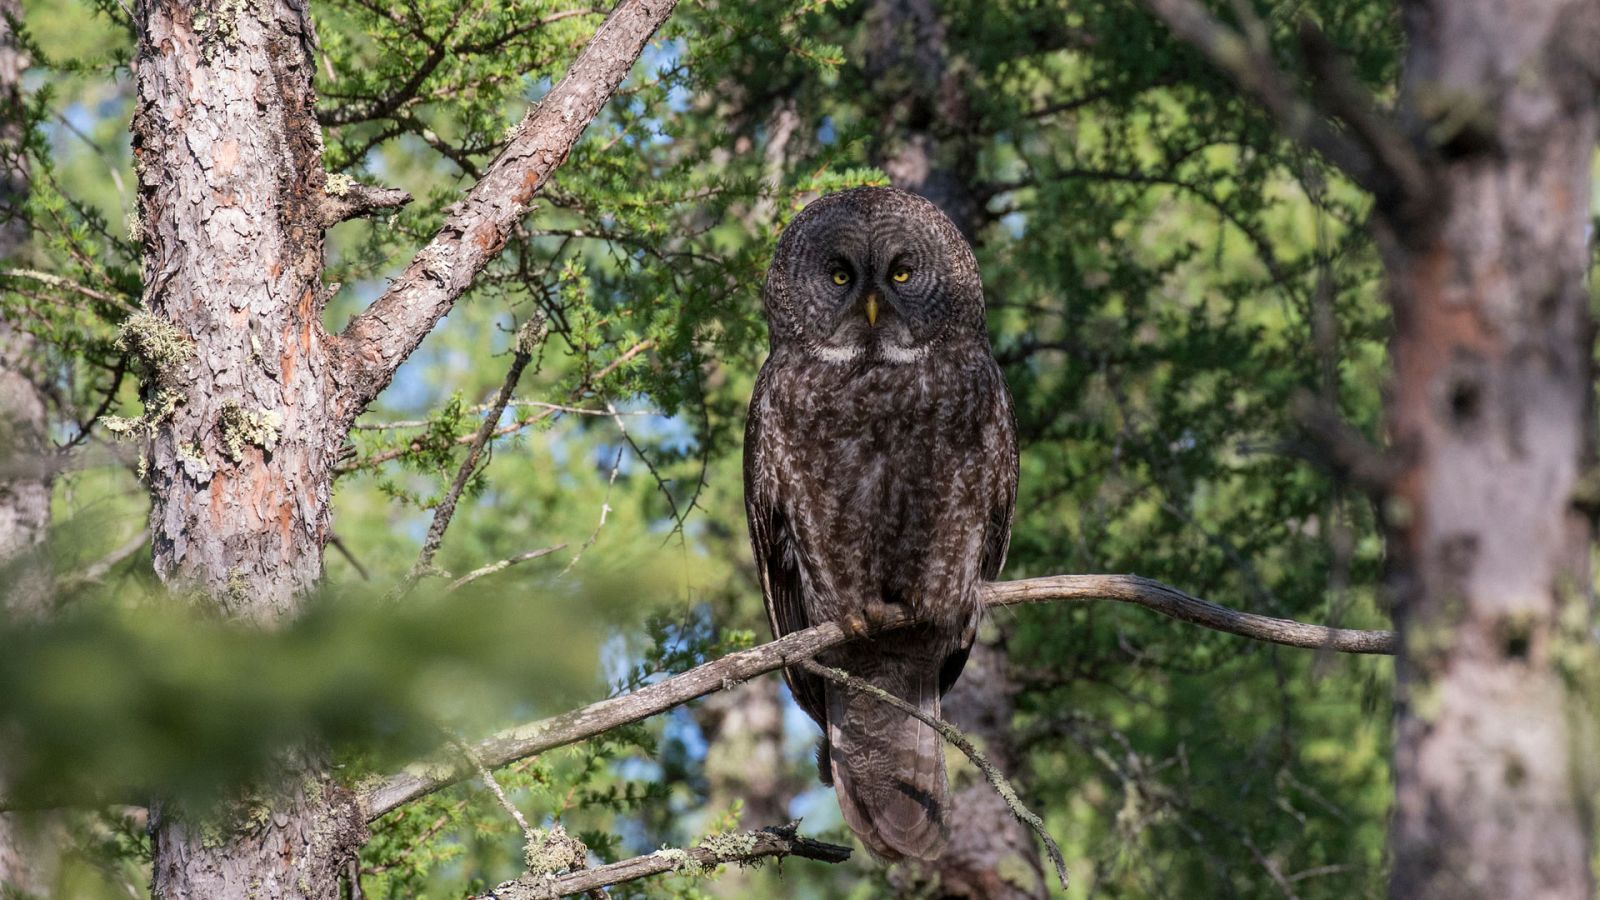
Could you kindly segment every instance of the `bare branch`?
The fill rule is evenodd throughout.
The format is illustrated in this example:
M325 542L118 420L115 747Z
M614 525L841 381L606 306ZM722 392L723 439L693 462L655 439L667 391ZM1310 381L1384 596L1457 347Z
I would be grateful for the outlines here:
M484 577L494 574L512 566L548 555L564 549L568 544L561 543L547 547L525 552L478 568L457 579L447 587L447 591L453 591Z
M705 695L730 688L751 678L808 659L849 639L837 623L827 622L753 648L738 651L622 696L610 698L570 712L505 730L474 745L476 755L492 768L590 738L620 726L652 716ZM985 585L984 598L987 606L1006 606L1057 600L1110 600L1132 603L1192 624L1281 645L1367 654L1394 654L1394 632L1332 628L1236 611L1191 596L1159 582L1133 575L1061 575ZM368 821L474 774L453 755L418 761L358 798Z
M436 508L420 554L406 579L407 589L431 569L432 562L455 511L456 506L503 414L525 367L548 332L541 314L525 323L519 330L514 343L513 359L493 405L483 420L449 489Z
M337 341L347 389L342 401L344 413L352 419L386 386L400 365L502 247L531 202L629 72L648 41L674 8L677 0L622 0L604 21L568 71L514 130L505 149L446 219L438 233L373 305L353 319Z
M84 567L80 572L61 578L60 587L64 589L98 582L106 576L113 568L139 551L151 537L149 529L145 528L104 557Z
M319 211L320 224L325 228L349 219L368 216L379 210L396 209L412 202L413 198L406 190L368 185L353 181L348 181L329 188L323 197Z
M803 660L799 664L805 671L870 696L928 725L964 754L976 765L1016 818L1036 833L1044 844L1063 888L1069 887L1065 862L1060 848L1045 827L1041 819L1021 802L1020 797L1001 771L982 754L960 730L946 721L928 714L902 699L840 669L824 666L812 660Z
M851 848L797 836L797 823L748 832L711 836L692 849L664 849L654 853L595 868L559 875L530 876L502 884L476 900L540 900L573 895L672 871L702 872L727 863L748 865L764 859L793 856L831 863L842 863L850 858Z

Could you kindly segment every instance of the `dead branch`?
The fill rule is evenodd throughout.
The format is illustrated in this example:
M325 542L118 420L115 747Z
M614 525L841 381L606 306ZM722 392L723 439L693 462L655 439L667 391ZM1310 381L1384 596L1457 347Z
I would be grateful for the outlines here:
M652 716L705 695L730 688L751 678L808 659L849 639L837 623L827 622L753 648L741 650L629 693L539 721L507 729L474 745L475 754L491 769L601 734L614 728ZM983 598L989 607L1064 600L1110 600L1135 604L1185 622L1270 643L1359 654L1394 654L1394 632L1333 628L1235 611L1184 593L1160 582L1134 575L1060 575L985 585ZM460 762L459 754L445 753L418 761L358 797L369 822L403 805L472 776L474 771Z
M437 233L378 300L351 321L336 342L346 390L341 400L343 413L353 419L390 381L395 371L506 243L514 226L528 210L532 199L567 156L594 117L625 78L645 46L676 5L676 0L622 0L603 22L564 76L512 131L507 146L451 212Z
M797 823L754 831L710 836L691 849L667 849L604 866L558 875L553 874L533 875L502 884L475 900L543 900L577 894L672 871L702 873L723 864L749 865L764 859L793 856L831 863L842 863L851 856L851 848L797 836Z
M900 698L842 670L822 665L813 660L802 660L798 666L808 672L872 697L928 725L959 750L980 770L1017 819L1034 831L1043 842L1064 890L1069 887L1066 866L1061 850L1038 816L1025 806L1014 788L1000 770L984 756L960 730L946 721L928 714Z
M564 549L568 544L560 543L551 546L521 553L478 568L457 579L448 585L446 591L453 591L479 579L499 572L512 566L548 555Z
M433 558L440 546L461 495L474 472L519 381L522 373L535 351L548 333L544 320L541 316L529 320L518 330L513 349L513 359L489 413L484 418L450 487L436 508L420 553L406 580L407 590L431 569Z
M336 188L330 187L322 200L319 212L320 225L325 228L350 219L369 216L380 210L392 210L409 204L414 199L406 190L367 185L359 182L349 181ZM330 185L334 183L330 177Z

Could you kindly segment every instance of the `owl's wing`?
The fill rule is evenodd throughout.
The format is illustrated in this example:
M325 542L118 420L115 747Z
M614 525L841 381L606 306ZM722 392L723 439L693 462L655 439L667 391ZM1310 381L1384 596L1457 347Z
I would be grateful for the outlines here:
M1018 488L1019 465L1014 407L1002 375L997 364L990 360L994 382L994 402L985 442L991 453L989 465L998 482L991 491L980 572L985 581L995 581L1003 567L1008 550Z
M1019 467L1014 410L1009 393L997 364L991 359L986 369L992 400L989 415L984 423L985 464L992 477L989 490L979 571L984 581L993 581L999 576L1007 554L1016 501ZM949 654L943 661L940 671L940 693L947 692L961 674L970 652L970 642Z
M767 386L767 378L759 377L751 404L746 435L744 470L746 511L755 565L758 571L769 621L775 638L811 627L804 603L800 545L790 530L777 487L763 471L756 457L767 450L762 440L764 425L761 398ZM824 724L824 684L820 678L794 669L785 669L785 677L798 704L819 724Z

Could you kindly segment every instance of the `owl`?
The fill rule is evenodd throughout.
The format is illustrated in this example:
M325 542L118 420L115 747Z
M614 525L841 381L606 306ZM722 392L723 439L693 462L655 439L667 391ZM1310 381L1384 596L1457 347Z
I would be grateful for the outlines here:
M756 381L747 419L744 471L748 525L769 619L776 637L833 620L859 631L892 615L910 615L918 624L844 644L819 658L938 716L941 697L961 674L982 611L981 586L998 575L1006 555L1016 493L1018 459L1011 399L989 345L982 284L973 252L955 226L931 203L913 194L890 188L860 188L823 196L800 212L779 239L763 290L771 352ZM817 758L822 782L834 786L845 821L873 853L886 860L937 858L948 838L948 791L940 737L932 728L876 699L801 670L785 670L794 698L824 730Z

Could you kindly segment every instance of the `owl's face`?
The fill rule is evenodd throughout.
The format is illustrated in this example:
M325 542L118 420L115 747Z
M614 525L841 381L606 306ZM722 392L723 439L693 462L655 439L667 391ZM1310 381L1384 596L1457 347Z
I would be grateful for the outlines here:
M823 361L904 364L925 359L942 341L985 335L982 288L973 252L953 224L932 204L917 195L891 188L859 188L825 196L808 205L782 233L763 293L774 347L793 344Z

